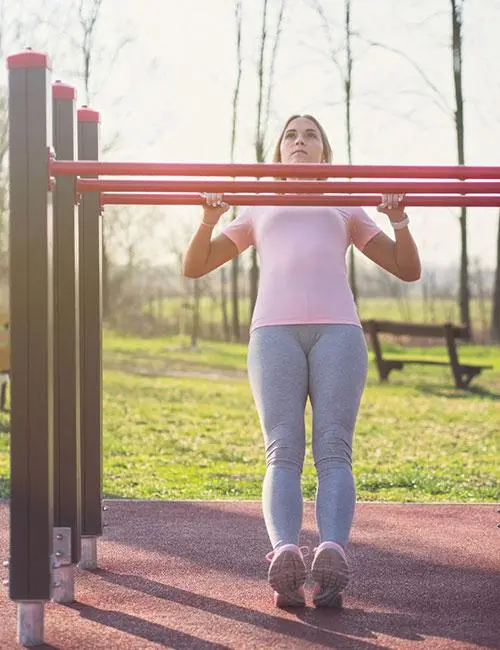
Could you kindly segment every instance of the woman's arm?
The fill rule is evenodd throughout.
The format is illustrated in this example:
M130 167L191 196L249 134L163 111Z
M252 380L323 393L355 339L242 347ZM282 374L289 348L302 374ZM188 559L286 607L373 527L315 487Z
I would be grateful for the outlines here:
M397 223L405 220L406 216L401 204L404 199L404 195L384 195L381 204L377 207L378 211L387 214L392 224L395 224L395 240L393 240L384 233L379 233L369 241L363 249L363 253L374 262L395 276L405 281L415 281L419 279L421 274L421 264L417 246L407 226L397 229Z
M198 278L212 271L238 255L238 251L236 246L229 237L221 233L211 241L212 229L205 227L202 222L188 245L183 259L182 268L183 275L190 278Z
M191 240L184 255L182 265L182 272L186 277L198 278L212 271L238 255L238 249L231 239L224 234L220 234L212 240L213 229L222 215L231 207L222 201L222 195L212 194L206 194L203 209L203 218L197 230Z
M374 236L363 249L363 253L370 259L381 267L402 280L410 282L420 279L421 272L421 268L419 256L417 248L409 229L407 227L401 230L395 231L395 241L393 240L384 233L380 233Z

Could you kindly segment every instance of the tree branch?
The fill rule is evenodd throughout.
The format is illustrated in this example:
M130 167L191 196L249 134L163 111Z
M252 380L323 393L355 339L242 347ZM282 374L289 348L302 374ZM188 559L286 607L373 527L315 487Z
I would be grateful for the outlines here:
M323 4L320 0L311 0L314 8L321 20L321 25L328 47L329 57L337 68L344 85L346 81L346 72L338 60L337 56L343 51L344 47L335 47L332 36L333 31L331 23L325 12Z
M450 106L442 92L438 88L430 79L418 63L415 62L410 56L398 49L384 44L380 42L362 38L353 32L360 40L366 43L371 47L378 48L391 53L398 55L410 64L418 73L427 85L433 92L435 96L434 103L449 117L454 117L454 109ZM441 104L436 100L436 98L440 100Z

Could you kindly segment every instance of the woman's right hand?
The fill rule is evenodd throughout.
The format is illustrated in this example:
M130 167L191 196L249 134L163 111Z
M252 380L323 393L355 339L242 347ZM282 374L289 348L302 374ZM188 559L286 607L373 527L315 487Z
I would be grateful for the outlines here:
M204 212L203 220L206 224L215 226L221 217L231 206L223 201L223 194L213 193L202 193L201 195L204 200L203 208Z

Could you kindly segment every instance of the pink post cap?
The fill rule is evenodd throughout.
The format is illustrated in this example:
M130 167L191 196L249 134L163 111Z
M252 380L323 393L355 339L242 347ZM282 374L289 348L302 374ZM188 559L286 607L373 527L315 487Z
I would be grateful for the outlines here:
M52 95L54 99L72 100L76 100L76 90L74 87L57 80L52 87Z
M96 111L85 106L77 110L77 122L91 122L100 123L100 112Z
M7 69L34 68L48 68L49 66L48 55L40 52L34 52L27 48L26 50L7 57Z

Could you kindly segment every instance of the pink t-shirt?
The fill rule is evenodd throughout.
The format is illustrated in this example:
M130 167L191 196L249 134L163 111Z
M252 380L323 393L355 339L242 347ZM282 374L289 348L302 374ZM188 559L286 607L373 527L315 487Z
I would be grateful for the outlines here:
M260 264L259 290L250 330L269 325L320 323L337 323L361 325L347 277L346 253L351 243L361 250L381 230L362 208L354 207L269 207L253 206L243 210L238 217L223 229L222 233L232 240L240 253L252 246L256 247Z

